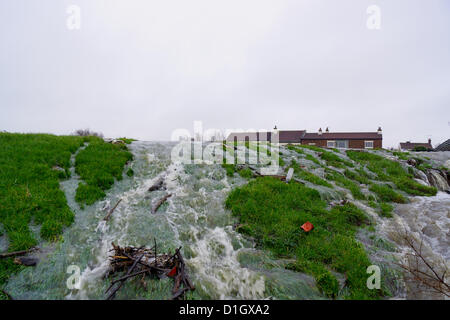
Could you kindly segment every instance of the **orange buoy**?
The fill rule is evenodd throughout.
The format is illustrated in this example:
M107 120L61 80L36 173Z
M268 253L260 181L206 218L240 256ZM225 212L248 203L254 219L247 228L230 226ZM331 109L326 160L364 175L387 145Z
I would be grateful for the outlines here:
M312 223L308 222L304 223L301 227L305 232L307 232L311 231L314 227Z
M176 266L166 275L169 277L174 277L176 274L177 269Z

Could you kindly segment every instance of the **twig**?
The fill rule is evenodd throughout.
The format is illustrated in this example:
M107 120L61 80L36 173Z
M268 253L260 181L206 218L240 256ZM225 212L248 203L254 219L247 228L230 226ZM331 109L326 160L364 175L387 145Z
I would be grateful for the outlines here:
M423 238L420 243L419 248L416 247L412 238L411 238L406 231L402 237L407 245L412 249L413 253L407 254L407 264L397 264L403 269L411 274L415 280L421 283L436 292L444 295L450 298L450 286L445 280L445 276L447 272L447 268L444 263L444 267L445 269L440 277L434 266L432 266L422 254ZM426 267L424 271L420 269L420 263Z
M25 250L13 252L8 253L0 254L0 259L5 258L21 255L23 255L32 252L36 250L40 250L39 249L35 247L27 250Z
M108 221L111 215L117 207L122 200L121 198L116 204L108 213L104 218L103 220L106 221Z
M181 289L173 295L172 300L174 300L178 298L184 294L185 292L189 290L190 289L186 287Z
M126 280L126 279L137 276L138 275L146 273L150 271L149 269L145 269L147 270L142 270L138 272L128 275L124 276L113 281L112 284L114 284L120 281Z
M116 293L122 286L126 280L126 279L122 280L121 280L120 284L113 290L107 298L107 300L109 300L113 299ZM127 273L127 275L130 275L133 270L144 255L145 254L141 254L137 260L135 260L133 264L130 268ZM110 287L107 291L112 287L110 285Z
M165 196L158 201L152 209L152 212L153 214L156 213L159 208L168 198L172 196L172 194L169 194Z

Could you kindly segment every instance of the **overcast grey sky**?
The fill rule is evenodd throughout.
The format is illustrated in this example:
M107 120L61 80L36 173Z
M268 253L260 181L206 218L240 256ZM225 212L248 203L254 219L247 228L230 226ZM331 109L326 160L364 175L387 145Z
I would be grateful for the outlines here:
M379 125L384 129L384 147L397 146L400 140L425 141L430 136L434 143L450 138L450 0L338 0L125 0L121 1L105 0L68 1L56 0L1 0L0 8L0 129L15 132L48 132L65 135L79 128L90 128L111 137L128 136L148 140L169 140L173 130L180 128L193 129L193 121L201 120L205 129L257 128L304 129L311 131L328 126L331 131L375 131ZM81 28L76 31L67 29L67 7L73 3L81 8ZM368 5L377 5L381 10L381 30L369 30L366 25Z

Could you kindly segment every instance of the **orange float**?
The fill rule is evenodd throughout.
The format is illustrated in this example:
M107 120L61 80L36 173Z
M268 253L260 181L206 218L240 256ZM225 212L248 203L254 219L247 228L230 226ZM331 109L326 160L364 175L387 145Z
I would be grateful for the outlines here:
M308 222L304 223L301 227L305 232L307 232L311 231L314 227L312 223Z

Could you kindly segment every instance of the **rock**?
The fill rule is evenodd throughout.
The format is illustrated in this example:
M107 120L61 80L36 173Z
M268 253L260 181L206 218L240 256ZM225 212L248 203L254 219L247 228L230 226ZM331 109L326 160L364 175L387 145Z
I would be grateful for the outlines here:
M32 257L17 257L14 259L14 263L19 265L30 266L34 266L40 261L36 258Z
M112 144L118 145L122 145L126 143L122 140L118 140L120 139L116 140L114 140L113 139Z
M416 160L411 158L412 159L408 159L407 162L408 164L415 167L417 165L417 161Z
M442 232L439 227L436 224L432 223L434 224L429 224L423 228L421 229L422 233L431 238L434 238L440 235Z

